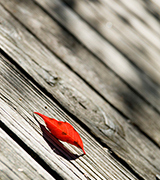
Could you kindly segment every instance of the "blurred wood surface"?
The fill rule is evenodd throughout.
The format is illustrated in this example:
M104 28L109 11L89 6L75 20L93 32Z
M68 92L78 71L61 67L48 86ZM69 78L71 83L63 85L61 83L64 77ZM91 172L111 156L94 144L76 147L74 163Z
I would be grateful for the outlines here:
M1 135L0 158L1 167L0 179L36 179L62 179L156 179L160 174L160 82L160 38L159 18L156 2L131 0L130 4L127 0L118 1L100 0L89 1L85 0L37 0L33 1L17 0L0 0L0 64L1 86L0 105ZM47 116L71 123L79 133L84 143L86 155L82 155L82 151L74 146L59 141L48 132L42 120L32 114L35 110ZM19 163L23 164L19 168Z

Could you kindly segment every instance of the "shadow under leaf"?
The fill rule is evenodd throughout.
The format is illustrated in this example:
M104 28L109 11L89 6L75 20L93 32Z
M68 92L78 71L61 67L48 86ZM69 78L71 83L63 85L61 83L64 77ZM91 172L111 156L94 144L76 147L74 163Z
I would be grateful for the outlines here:
M40 127L43 134L42 135L44 139L52 150L53 150L56 154L61 156L67 160L74 160L80 157L81 156L85 155L84 154L80 155L74 154L69 151L61 142L57 139L47 130L45 126L40 123L35 116L34 114L34 117L36 121L37 121Z

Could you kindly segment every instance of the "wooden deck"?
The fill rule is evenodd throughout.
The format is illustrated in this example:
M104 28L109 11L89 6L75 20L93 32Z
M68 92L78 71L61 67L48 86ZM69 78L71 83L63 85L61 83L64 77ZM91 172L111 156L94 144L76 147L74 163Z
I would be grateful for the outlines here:
M108 179L119 180L138 179L155 180L160 179L160 2L155 0L76 0L0 0L0 115L0 180L6 180L10 179L37 180L44 179L48 180L53 179ZM46 128L42 119L33 115L34 110L57 120L69 122L79 133L82 138L86 155L78 148L66 143L58 141Z

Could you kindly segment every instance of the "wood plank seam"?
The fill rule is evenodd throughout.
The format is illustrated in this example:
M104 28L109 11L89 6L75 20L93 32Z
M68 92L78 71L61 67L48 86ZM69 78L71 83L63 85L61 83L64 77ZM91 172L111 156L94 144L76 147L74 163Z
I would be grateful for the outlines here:
M89 83L80 75L69 66L59 57L53 53L53 51L47 46L31 31L25 26L25 24L18 20L14 15L14 14L7 10L7 12L8 12L24 27L25 27L26 30L30 32L28 33L30 33L40 42L52 53L56 56L71 70L79 77L93 90L102 98L108 103L120 114L126 119L129 119L128 116L127 116L120 110L116 107L110 102L100 93ZM153 137L148 136L142 129L138 128L137 128L141 133L142 131L145 136L146 134L146 137L150 139L154 144L159 146L158 143L155 142L152 138ZM154 108L155 110L159 115L160 113L160 112L145 99L142 96L142 98L147 104L152 106L153 110ZM115 71L114 73L115 75L130 88L130 84L129 86L128 83L124 82L126 81L122 79L119 75L115 74ZM85 126L83 123L83 127ZM136 93L138 93L137 90ZM136 126L137 125L133 124L134 125ZM133 89L132 86L131 88ZM87 128L86 126L85 128ZM140 96L141 98L141 95Z
M112 46L127 59L128 59L130 63L146 76L152 81L156 84L158 85L154 80L153 78L152 78L144 71L133 62L130 57L123 52L115 45L101 33L90 23L85 19L70 6L70 3L65 0L63 0L61 1L75 12L73 13L76 13L79 17L81 19L86 23L93 29L94 29L95 32L104 39ZM112 70L114 73L115 74L122 80L123 80L124 83L128 85L126 86L128 86L142 98L145 99L145 98L132 87L121 77L112 69ZM110 68L99 58L98 58L101 62L102 63L108 68ZM44 9L42 6L41 6L35 1L36 4L40 6L40 7ZM79 40L76 38L75 36L76 40ZM84 44L85 48L88 48L85 46ZM148 103L150 104L149 101ZM52 17L53 19L53 16ZM61 25L62 27L62 24Z
M83 44L84 47L95 57L108 69L116 75L116 77L117 77L130 89L146 103L150 106L159 114L160 114L160 112L157 108L157 106L155 106L150 102L141 94L127 82L126 81L124 78L120 77L120 75L119 75L105 63L104 62L104 61L95 54L89 49L88 48L88 47ZM64 29L70 34L79 42L79 41L75 35L71 34L71 32L67 29L59 22L48 12L38 3L35 1L34 1L37 6L38 6L47 14L52 18ZM131 64L139 70L143 74L154 83L157 85L157 83L151 78L141 69L131 61L130 62ZM57 56L62 62L81 78L83 77L75 71L74 72L73 68L66 63L64 61L61 57ZM49 47L45 45L45 48L46 46L48 50L49 49L52 53L53 51L53 50L49 48ZM38 37L36 37L40 42L44 44ZM85 82L89 85L90 85L86 80ZM100 33L96 30L98 33L98 34ZM92 87L93 89L93 86L89 86ZM79 43L82 44L82 42ZM25 26L24 23L23 25ZM121 51L120 52L123 54ZM127 58L129 61L128 57ZM79 15L78 13L77 15ZM84 81L84 78L83 79ZM95 88L94 89L95 91Z
M98 34L110 44L120 53L127 59L128 59L131 64L143 74L149 79L157 85L158 85L154 80L154 79L149 76L148 75L148 74L139 67L133 62L129 56L128 56L123 52L108 39L101 33L91 24L78 13L70 6L69 2L65 1L67 0L63 0L61 1L75 12L73 13L76 13L79 18L80 18L89 25L92 29L98 33L96 34ZM152 103L151 103L145 98L134 88L123 78L119 75L105 63L104 62L101 58L97 57L97 55L95 54L84 45L85 48L92 54L106 67L111 71L124 83L136 94L144 100L148 105L152 106L155 111L160 114L160 112L156 107L155 105L154 107ZM36 4L46 12L46 10L44 10L44 9L38 2L34 1ZM57 21L48 11L47 14L51 17L57 22ZM79 41L77 37L73 35L76 40ZM72 33L68 30L67 28L67 32L70 33ZM64 27L61 23L60 25L64 28ZM51 48L50 50L52 51Z
M61 60L64 64L66 66L72 71L79 77L93 90L97 93L107 102L116 110L125 118L128 119L130 118L126 115L119 109L115 106L103 96L104 95L100 93L88 82L68 64L60 57L56 54L54 53L52 49L51 49L35 34L23 23L11 12L3 6L4 5L0 3L4 9L16 19L27 31L31 34L52 53ZM147 104L153 108L159 115L160 113L160 111L151 103L145 98L135 89L129 84L125 80L124 78L123 78L112 69L103 61L86 46L83 44L84 47L97 59L108 69L117 77L130 89L138 96ZM48 12L38 3L35 0L34 3L38 6L47 14L51 17L64 29L72 36L81 44L82 44L82 42L66 28L59 22ZM120 51L118 52L122 53L128 60L130 60L130 63L134 66L140 71L143 73L150 79L154 82L154 80L152 79L143 71L137 66L126 56ZM93 27L90 25L95 31L110 43L106 38ZM89 23L84 19L83 19L78 13L77 15L81 18L87 23ZM68 5L66 2L64 3L67 5ZM112 45L114 46L115 45L111 44ZM156 82L155 84L157 84ZM143 131L142 129L141 131Z
M52 171L54 170L50 168L42 158L40 158L38 154L37 154L29 147L13 132L0 120L0 126L14 141L18 143L17 144L25 150L32 158L46 170L50 175L56 179L58 179L63 180L63 179L56 171Z
M91 134L95 139L96 140L104 147L107 147L105 148L109 149L110 152L112 156L128 169L133 175L139 179L143 180L144 178L140 176L137 172L135 172L129 164L119 157L113 152L113 150L104 143L101 141L99 141L99 138L98 138L91 132L90 131L87 126L87 130L83 125L83 128ZM34 84L34 83L38 85L30 76L30 75L23 70L14 60L1 49L1 53L6 57L9 58L12 63L19 69L22 74L25 74L25 77L29 78L33 84ZM77 119L80 122L77 118L77 117L72 114L65 109L64 108L62 105L63 110L65 110L65 113L69 114L69 116L75 118L73 119ZM44 90L40 85L40 89L44 92ZM53 99L53 96L51 96L51 99ZM21 141L19 138L18 141ZM6 127L7 128L6 126L4 129L4 131ZM21 145L20 142L19 145ZM46 91L45 94L47 93ZM9 129L6 131L7 132ZM15 133L14 135L16 136ZM24 149L26 150L25 147ZM29 153L30 155L30 150ZM35 154L34 156L36 156ZM48 169L47 170L48 172Z
M100 144L109 149L109 150L111 154L116 160L130 171L133 175L139 179L143 179L142 180L144 179L136 172L123 160L119 157L105 144L95 137L95 138ZM39 159L37 161L36 157L37 159L36 155L37 156L34 152L30 152L30 149L28 150L25 145L21 140L22 139L20 139L12 132L3 124L2 125L3 129L7 132L5 133L12 134L12 136L11 137L25 150L30 154L33 154L33 158L35 158L35 159L38 163ZM22 74L25 73L25 78L27 77L27 79L29 75L26 74L26 72L24 72L25 71L21 69L21 66L20 68L18 64L17 67L19 69ZM2 51L3 55L10 59L11 63L12 61L15 66L16 66L16 61L14 64L14 62L11 57L10 57ZM33 84L34 84L34 81L33 83L31 79L30 79ZM95 136L94 134L93 138ZM49 170L47 169L46 169L47 171ZM75 115L70 115L73 116ZM75 116L74 119L76 118ZM89 133L88 129L87 130ZM52 176L52 171L51 174ZM92 136L92 133L91 134ZM49 171L50 173L50 170Z

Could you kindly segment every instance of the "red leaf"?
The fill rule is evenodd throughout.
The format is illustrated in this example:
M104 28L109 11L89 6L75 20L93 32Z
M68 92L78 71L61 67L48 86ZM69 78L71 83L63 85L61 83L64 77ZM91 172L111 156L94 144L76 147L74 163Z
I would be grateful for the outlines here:
M36 114L37 114L42 117L45 122L47 127L54 136L58 139L69 143L78 147L79 149L80 147L83 151L85 155L86 154L84 150L83 143L81 138L77 131L73 128L74 127L67 122L59 121L55 120L57 119L50 118L44 115L37 112L33 112Z

